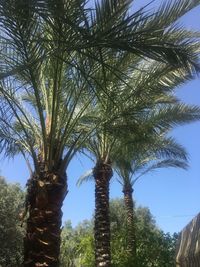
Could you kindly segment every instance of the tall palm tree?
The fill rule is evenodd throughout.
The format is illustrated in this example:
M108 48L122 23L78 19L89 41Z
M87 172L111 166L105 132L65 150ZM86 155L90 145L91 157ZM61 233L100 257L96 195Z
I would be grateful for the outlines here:
M170 168L168 167L181 168L185 169L188 167L187 160L187 156L186 152L183 147L176 143L173 139L166 136L162 134L161 136L154 136L154 139L149 140L148 144L144 144L143 148L138 149L137 145L130 146L116 147L115 170L118 175L117 181L121 184L124 197L124 202L126 210L127 238L126 236L127 244L127 255L129 260L129 264L133 264L130 266L137 266L137 255L136 251L137 247L137 242L135 232L135 210L133 197L134 187L135 183L144 175L154 170L161 168Z
M95 129L106 128L106 123L102 126L102 121L108 121L107 116L103 115L98 126L91 127L91 121L87 111L89 105L96 105L96 101L106 95L107 107L117 105L110 100L111 93L116 93L117 89L108 93L106 82L107 76L111 74L115 79L121 76L118 80L118 85L126 82L127 75L122 75L122 65L119 71L112 66L114 62L106 59L112 55L124 61L132 53L136 59L131 67L137 67L136 63L140 56L147 57L170 64L171 68L177 68L184 65L185 72L192 74L198 68L196 52L190 47L195 45L195 41L188 42L188 32L176 27L172 23L187 11L199 4L198 1L192 1L188 4L176 2L176 12L173 11L173 5L166 6L158 11L157 15L146 14L143 9L133 14L128 16L129 1L118 1L104 0L100 6L97 2L95 12L87 7L85 0L76 1L50 0L38 1L20 0L10 1L0 0L0 60L1 64L0 81L0 88L1 114L0 121L1 151L7 156L22 153L28 163L31 159L32 172L28 184L26 206L28 215L24 266L58 266L58 260L60 240L61 210L62 203L67 192L67 178L65 172L69 163L73 156L82 144ZM102 147L95 173L97 181L102 179L100 168L105 169L104 173L110 177L112 172L108 164L109 160L106 154L109 148L107 140L107 132L100 137L100 142ZM166 15L171 13L170 23L166 22ZM98 78L98 72L103 77L102 84ZM108 260L107 266L111 265Z
M14 78L12 77L0 82L0 99L1 103L0 114L0 121L1 151L7 156L12 156L21 152L28 163L31 169L31 176L27 183L26 212L28 217L27 222L27 232L25 240L25 257L24 266L58 266L58 262L62 213L61 211L62 203L68 191L67 184L67 177L65 172L69 163L82 141L87 138L88 132L81 121L85 115L84 113L91 98L87 97L87 101L83 101L84 97L84 92L80 100L80 95L85 89L85 82L78 79L77 75L71 67L53 57L44 61L38 74L38 80L33 75L33 80L24 79L22 74ZM67 71L73 79L66 76Z
M133 119L132 115L146 108L150 108L149 103L146 103L144 99L140 98L142 87L138 88L137 93L133 90L123 100L121 90L126 90L130 87L124 88L124 83L131 78L139 81L138 76L134 77L133 69L137 69L141 58L141 56L165 62L170 62L171 65L165 66L173 77L173 83L175 78L177 84L190 77L187 77L191 72L183 61L182 55L178 64L172 61L177 59L176 55L170 52L170 48L175 48L179 44L183 44L188 45L186 36L190 37L194 34L176 27L174 23L184 14L192 8L200 3L196 1L190 3L177 1L171 4L162 5L154 15L147 13L142 9L125 19L130 1L115 1L105 1L101 1L101 5L97 4L93 18L92 23L88 23L95 33L103 33L98 41L99 53L95 51L95 57L101 65L103 75L96 76L95 82L100 80L101 92L100 101L103 102L101 107L98 111L105 120L107 119L107 125L97 129L95 133L87 144L87 149L92 152L96 159L96 163L93 170L93 174L95 181L95 225L94 229L95 239L95 266L111 266L110 243L109 206L109 182L112 176L112 160L111 153L117 138L110 136L110 131L125 131L121 127L133 129L139 133L139 124L134 123L130 124L130 118ZM102 38L109 37L109 47L113 47L117 49L119 45L123 53L118 53L117 62L113 59L116 55L101 47ZM162 121L162 115L166 114L168 118L166 124L170 124L169 120L171 120L176 111L183 111L181 107L173 107L174 114L170 108L156 117L155 124ZM131 100L137 100L140 106L136 105L131 110L128 104L127 109L123 106L123 113L116 108L121 100L124 106L129 96ZM160 95L162 100L158 98L158 92L155 90L151 98L158 102L165 103L164 95ZM124 30L129 39L125 46L121 34ZM151 86L158 80L155 74L151 76ZM115 65L114 72L114 79L108 69ZM178 67L184 67L184 73L180 75ZM126 117L125 123L119 120L123 117ZM119 98L115 100L115 94L120 94ZM165 82L165 78L163 74L161 82ZM149 63L144 60L144 64L148 67ZM139 70L138 74L146 80ZM174 121L182 120L181 116ZM131 51L134 55L125 52ZM170 54L172 56L171 61L169 58ZM159 74L163 73L163 68ZM123 79L123 85L120 83ZM175 46L171 46L172 42ZM190 46L190 53L192 49ZM107 118L111 115L111 118Z
M184 107L174 105L177 101L171 94L166 101L166 91L169 92L174 87L192 78L191 73L183 64L181 68L173 65L142 59L138 54L118 53L115 59L116 54L106 52L102 48L99 60L102 69L101 74L95 76L95 81L103 81L96 84L101 87L100 104L95 112L93 108L91 112L93 118L95 113L100 114L106 122L103 127L97 127L94 135L87 144L86 148L95 156L96 162L93 172L95 183L95 248L96 266L110 266L110 241L109 218L109 182L112 175L112 163L115 159L111 157L112 150L117 139L112 137L114 131L124 136L134 130L135 136L140 136L135 133L144 133L140 121L137 116L142 114L145 110L143 119L147 121L147 117L150 118L147 111L152 108L152 118L149 123L161 124L158 128L173 124L180 123L184 116L182 118ZM181 43L187 35L191 37L194 33L181 30L171 35L173 42L177 41L173 38L178 38ZM159 110L154 107L166 102L172 105ZM114 74L105 68L110 66L115 66ZM197 51L196 42L190 47L190 51ZM129 104L134 102L134 105Z
M104 266L110 266L110 257L109 253L110 245L110 234L109 211L109 186L113 173L113 165L115 165L118 156L115 153L117 143L120 142L122 147L127 145L127 140L130 139L126 136L125 138L125 132L121 128L121 123L118 126L122 132L116 136L105 129L99 129L95 130L95 133L86 144L86 148L83 153L89 154L89 157L95 159L96 162L95 167L80 178L79 185L82 180L94 178L95 184L95 223L94 227L95 245L96 266L100 266L102 262L108 264ZM136 132L132 134L133 142L137 144L137 148L141 150L141 148L145 143L149 143L152 137L149 134L149 130L141 118L138 123ZM166 118L167 124L173 124L176 120L176 123L181 122L180 114L177 115L180 118L176 118L177 111L180 112L184 122L189 113L190 113L188 122L200 116L195 112L186 108L185 112L178 106L173 115L171 113L171 122L169 122L169 118ZM182 167L186 165L179 160L172 159L160 162L157 166L165 163L165 166ZM131 190L127 183L124 189L125 199L129 204L128 209L132 211L133 207L131 202L127 195L131 196ZM123 124L126 132L132 131L136 124L132 124L127 122L127 124ZM170 113L171 109L165 109L166 113L161 118L161 115L159 128L165 119L164 116ZM154 131L158 125L154 125L154 129L150 130ZM139 155L138 149L135 153ZM157 138L156 133L153 138ZM128 144L131 148L133 144ZM114 128L118 127L114 124ZM137 130L141 127L141 131ZM142 135L145 135L143 139ZM168 153L172 153L169 150ZM178 156L178 149L177 154Z
M31 176L27 183L26 209L20 217L28 216L24 251L24 266L58 266L62 212L61 209L63 201L68 191L66 171L68 164L89 132L84 126L84 119L88 105L94 98L93 90L89 88L87 80L83 75L83 69L86 78L90 69L85 67L85 63L76 50L71 48L70 52L63 48L63 44L59 40L62 32L66 31L66 37L73 36L73 32L58 21L53 21L53 15L48 12L49 18L53 24L49 25L38 12L36 4L40 5L39 1L0 1L1 35L1 52L0 57L3 76L0 82L0 138L1 152L7 156L11 156L21 153L27 162L31 170ZM66 8L72 9L72 18L79 20L79 11L80 3L76 5L76 1L72 1ZM59 30L53 27L60 27Z
M95 128L93 134L88 139L85 145L84 153L95 159L95 166L89 174L92 175L95 181L95 227L94 225L96 266L110 266L110 237L109 214L109 185L113 172L112 167L116 160L115 147L120 142L122 147L127 145L127 139L137 146L140 150L144 144L150 142L151 138L156 138L160 134L167 129L171 129L175 125L189 122L199 118L199 108L195 107L189 107L183 104L178 103L178 100L171 94L169 94L173 87L188 79L184 74L181 78L181 72L173 72L166 68L162 69L162 65L158 66L155 62L150 65L149 70L142 74L143 71L136 71L134 78L129 81L125 87L120 86L120 93L116 94L116 86L114 82L109 88L109 94L112 94L112 100L110 97L104 98L104 104L102 100L95 107L91 107L91 117L93 116L96 124L98 124L98 120L106 122ZM157 84L153 85L154 81L157 76ZM117 107L112 103L118 103ZM152 74L152 82L150 78ZM130 146L133 144L128 144Z

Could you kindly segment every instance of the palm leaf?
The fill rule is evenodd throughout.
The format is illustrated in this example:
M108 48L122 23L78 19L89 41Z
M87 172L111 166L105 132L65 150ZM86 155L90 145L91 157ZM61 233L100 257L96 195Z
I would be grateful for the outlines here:
M79 177L79 178L76 184L78 185L76 186L80 186L85 182L92 181L94 179L93 176L93 169L92 169L90 170L89 170Z
M166 160L162 160L154 163L149 166L138 176L132 181L132 185L136 183L140 177L144 176L144 175L161 168L181 168L185 170L188 168L188 164L186 162L178 160L172 159L168 159Z

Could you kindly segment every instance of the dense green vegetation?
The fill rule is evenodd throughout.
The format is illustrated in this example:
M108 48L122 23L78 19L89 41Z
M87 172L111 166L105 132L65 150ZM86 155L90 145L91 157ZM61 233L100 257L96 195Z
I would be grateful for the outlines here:
M23 246L24 228L20 226L22 222L19 220L19 216L24 200L24 193L18 185L14 184L8 184L3 177L0 177L0 266L5 267L19 267L22 261L23 257Z
M175 234L171 236L162 232L157 226L148 208L138 207L135 212L136 214L136 229L137 251L137 267L171 267L175 266L175 244L177 235ZM74 228L71 225L70 221L66 223L63 229L62 236L61 259L61 266L64 267L82 266L87 267L94 267L94 253L93 220L87 221L88 220L82 222ZM123 200L118 199L110 201L111 233L111 240L112 262L112 267L119 267L132 266L133 259L126 253L127 241L127 235L126 214Z
M24 193L18 185L8 183L1 176L0 181L0 266L5 267L20 267L23 259L23 246L24 226L19 219L19 215L24 202ZM136 233L138 266L143 267L149 267L153 266L164 267L170 267L174 266L175 247L176 235L171 236L162 232L157 226L148 208L139 207L135 210L136 216ZM94 238L93 233L94 223L93 219L81 222L76 227L72 227L70 220L65 223L62 230L62 235L60 263L60 267L94 267ZM126 254L127 236L126 213L123 200L117 199L110 202L111 237L112 267L118 267L131 266L132 259Z

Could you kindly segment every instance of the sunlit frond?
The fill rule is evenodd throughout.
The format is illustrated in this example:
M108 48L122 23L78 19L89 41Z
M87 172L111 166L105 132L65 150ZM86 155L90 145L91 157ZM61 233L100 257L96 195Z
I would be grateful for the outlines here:
M77 182L77 186L81 186L84 182L92 181L94 179L93 176L93 170L91 169L92 170L88 170L87 172L80 176L80 177Z
M22 1L0 0L0 95L2 119L0 128L6 127L8 135L14 139L7 139L14 144L18 144L31 154L35 166L39 155L45 161L49 169L57 168L66 169L72 157L80 148L87 149L94 155L107 161L116 143L121 138L132 135L132 140L139 143L147 139L149 135L155 133L159 134L169 128L177 124L192 121L199 118L199 109L195 107L188 107L178 103L178 99L173 94L174 88L194 77L199 70L199 33L186 30L177 24L178 19L188 11L198 5L199 1L170 1L151 13L148 5L134 12L130 8L134 1L110 0L103 0L92 5L85 0L77 1L56 1L52 0L28 1ZM2 143L7 133L2 132Z

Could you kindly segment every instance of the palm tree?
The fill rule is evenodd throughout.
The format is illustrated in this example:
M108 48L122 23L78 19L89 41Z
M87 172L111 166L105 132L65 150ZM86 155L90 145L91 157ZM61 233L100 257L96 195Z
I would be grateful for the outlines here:
M24 266L58 266L58 262L62 213L61 211L62 203L68 191L67 184L66 169L71 159L76 152L80 143L87 137L88 131L82 127L82 121L84 112L90 99L80 102L80 94L85 88L84 81L78 81L78 86L76 75L68 65L58 60L58 62L54 57L45 61L40 70L39 77L35 85L35 77L33 80L23 79L23 74L15 78L9 78L0 82L1 105L0 112L0 116L1 127L0 131L1 141L1 152L4 152L6 156L12 156L21 153L29 164L31 171L31 176L27 183L26 212L28 217L27 222L27 232L25 240L25 253ZM65 72L69 72L74 78L70 79L65 76ZM84 97L82 94L81 98L83 101Z
M130 132L137 124L129 122L123 124L126 132L126 137L124 131L122 129L121 124L117 125L114 125L114 128L119 128L122 132L116 136L105 128L95 130L95 134L91 136L89 140L86 144L86 148L88 151L84 150L84 153L89 153L89 157L95 159L96 163L94 168L81 177L78 183L80 184L82 180L94 178L95 183L95 223L94 227L95 245L96 266L99 266L103 262L109 266L110 254L109 256L110 242L110 234L109 211L109 188L110 180L112 177L113 172L112 167L116 164L118 155L123 152L118 151L116 156L116 148L118 141L121 147L126 147L127 145L129 130ZM152 135L149 135L149 131L142 119L138 121L136 133L132 133L133 140L131 145L128 142L128 146L133 147L133 144L137 144L138 149L142 150L141 148L146 142L147 144L151 141ZM188 121L199 117L196 112L198 111L191 110L187 107L181 110L182 106L177 106L173 115L170 116L171 122L169 122L169 118L166 118L167 124L173 124L176 120L176 123L185 121L185 119ZM159 163L160 165L165 163L165 166L183 167L186 165L179 160L172 159L160 162ZM127 195L131 196L131 190L128 186L123 189L126 200L129 204L129 210L133 210L133 205ZM153 122L151 131L156 131L156 127L162 127L161 125L165 120L164 116L173 111L168 108L163 116L160 116L160 125L154 125L154 120ZM134 152L139 155L140 154L139 150ZM176 119L177 111L179 112L178 117ZM149 123L151 123L151 117L149 117ZM157 134L154 134L154 138L157 138ZM146 135L143 138L142 135ZM171 153L169 149L168 153ZM178 156L178 149L177 154Z
M127 141L131 140L132 144L128 144L129 146L136 145L140 149L146 143L148 144L152 138L155 138L168 129L172 129L174 125L188 122L199 118L199 109L196 107L189 107L183 104L178 103L178 101L173 95L169 93L173 87L188 79L184 74L181 78L181 72L174 72L170 71L166 68L162 69L162 66L155 62L150 65L149 70L143 73L141 65L141 72L136 70L135 77L128 82L126 86L120 88L120 93L116 94L116 86L114 82L109 88L109 94L113 96L112 98L108 97L104 99L105 103L101 100L95 107L91 107L91 118L93 115L95 123L98 125L98 121L105 121L103 125L99 123L99 126L95 127L95 130L86 143L84 153L95 159L95 168L85 176L93 176L95 183L95 227L94 225L96 266L102 266L100 265L110 266L110 236L109 213L109 185L113 172L112 167L116 160L115 148L119 142L122 147L127 145ZM157 77L157 83L153 88L154 77ZM142 77L142 73L149 77ZM113 103L118 103L117 108ZM141 92L141 88L146 89ZM152 82L150 79L152 74ZM149 83L145 83L148 79ZM140 102L141 98L144 101Z
M167 137L163 134L160 136L155 136L148 144L144 145L142 149L138 150L138 147L130 146L116 147L116 153L115 170L118 175L117 181L121 184L124 197L124 202L126 210L127 242L127 255L129 260L129 264L133 264L130 266L137 266L137 255L136 251L137 247L137 242L135 234L135 219L136 221L134 202L133 198L134 186L137 181L144 175L154 170L161 168L166 168L170 167L181 168L186 169L188 166L187 161L187 157L186 152L183 147L176 143L172 138Z
M122 53L116 58L116 54L109 54L105 52L101 56L99 60L102 66L102 74L96 75L95 81L103 81L96 84L101 88L103 83L103 89L99 98L100 104L97 109L94 107L91 112L91 117L95 117L95 114L101 114L101 121L107 121L104 126L96 127L95 133L85 147L90 151L96 160L95 167L92 172L94 176L95 182L95 250L96 266L110 266L110 241L109 218L109 182L112 176L112 164L115 159L111 156L116 140L112 135L116 132L124 137L133 130L135 131L135 140L140 136L136 133L144 133L142 126L145 119L148 125L148 118L153 123L161 125L156 127L161 127L182 122L184 110L185 106L173 105L177 101L169 92L174 87L192 78L191 72L183 68L177 68L173 65L141 59L137 54L131 55L127 53ZM171 36L171 38L185 38L188 33L191 37L191 33L183 31L176 35ZM115 66L114 74L104 68L108 66ZM156 108L154 107L164 103L170 103L169 107ZM195 43L189 48L196 51ZM153 116L147 115L151 107ZM139 119L137 116L141 116L145 109L144 116ZM168 92L168 98L166 100L166 92ZM150 126L148 130L153 130Z
M128 16L129 1L118 1L104 0L101 5L96 4L95 12L86 6L86 1L63 1L59 0L31 1L27 0L13 1L0 0L0 43L1 47L0 54L1 69L0 78L0 99L1 103L0 116L0 136L1 152L8 156L20 153L24 156L31 169L31 176L27 184L26 210L28 214L24 266L58 266L58 261L60 241L61 211L62 203L68 191L67 186L67 178L65 172L70 161L84 142L96 128L99 135L101 128L107 128L102 122L108 121L105 112L95 125L91 128L91 120L88 116L88 106L95 106L97 101L106 95L107 107L117 105L110 100L110 94L118 92L117 88L108 93L106 76L110 75L118 80L118 84L125 84L129 70L136 68L141 55L166 63L170 62L171 70L183 65L185 73L191 74L198 69L196 52L191 48L195 46L195 41L188 42L188 37L193 35L171 24L180 16L197 5L199 1L193 1L188 4L176 4L176 12L173 11L173 5L167 6L159 10L157 15L146 14L143 9L133 14ZM107 129L100 137L101 149L95 171L96 181L100 180L100 184L104 190L102 181L106 182L112 173L109 163L108 152L109 147ZM114 55L116 59L126 62L131 52L134 56L135 60L131 67L127 67L126 75L122 75L122 63L119 71L112 67L114 62L106 59ZM170 23L166 22L166 15L171 13ZM102 180L101 169L101 167L106 178ZM101 83L98 77L99 72L103 78ZM108 258L107 266L111 265ZM161 27L158 30L158 21Z
M8 156L13 156L19 153L23 155L31 170L31 176L27 183L26 209L21 217L27 216L27 226L24 247L24 266L58 266L62 212L61 209L63 201L68 191L66 171L68 164L89 132L84 126L84 119L87 107L94 97L89 88L88 83L82 74L84 69L85 77L90 70L84 67L85 62L74 50L69 53L63 48L63 44L59 42L60 32L53 29L58 26L56 20L51 28L39 15L35 3L27 1L0 1L1 11L1 67L4 74L0 82L0 136L1 152ZM79 17L78 6L73 6L75 1L70 3L74 13L74 19ZM65 28L69 37L72 33ZM59 25L62 30L64 25ZM14 65L14 70L9 71ZM53 19L49 14L49 19Z

